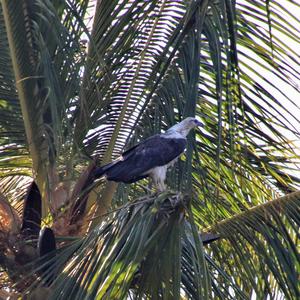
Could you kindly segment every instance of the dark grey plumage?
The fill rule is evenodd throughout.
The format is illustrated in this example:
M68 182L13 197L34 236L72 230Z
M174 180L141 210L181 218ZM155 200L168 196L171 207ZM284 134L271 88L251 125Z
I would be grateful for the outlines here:
M149 176L150 172L153 168L163 166L174 160L176 158L183 152L186 146L186 139L181 138L175 139L162 138L161 135L157 134L147 139L141 143L135 146L123 153L121 158L109 164L99 168L95 172L95 179L105 175L108 180L116 181L117 182L132 183Z
M94 180L103 176L108 180L127 183L132 183L144 178L150 177L159 191L165 190L165 182L167 170L184 151L187 143L186 137L190 130L197 126L203 126L197 119L189 117L168 129L165 133L155 135L145 140L126 151L116 160L103 166L94 168L90 173L82 187L83 195L75 203L72 213L71 225L82 216L86 206L87 200L87 192L90 188Z
M167 168L172 165L177 158L184 152L187 143L186 136L192 128L202 125L197 119L189 117L185 119L181 122L168 129L165 133L155 135L138 144L125 152L116 160L104 166L97 168L93 174L95 179L104 176L109 180L118 182L131 183L147 177L151 177L158 190L164 190L165 188L164 182L166 177Z

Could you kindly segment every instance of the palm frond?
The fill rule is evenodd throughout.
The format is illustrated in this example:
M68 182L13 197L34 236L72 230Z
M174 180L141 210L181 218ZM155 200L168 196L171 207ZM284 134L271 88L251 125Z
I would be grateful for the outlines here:
M242 5L227 4L223 1L216 3L208 3L205 15L201 14L199 3L186 8L186 15L182 16L188 26L182 26L179 19L174 33L181 33L180 44L169 44L175 52L166 68L163 64L158 72L165 75L158 78L150 93L152 97L147 99L127 140L127 145L133 144L146 137L171 125L183 116L197 114L205 124L204 130L196 134L196 142L190 139L185 159L178 163L176 171L169 175L169 184L173 189L190 190L192 183L200 198L210 199L219 193L222 199L226 198L231 207L236 207L235 213L243 206L251 206L251 201L255 205L264 200L264 196L257 198L255 192L272 198L272 191L291 191L299 186L299 181L294 174L292 162L298 163L298 156L295 152L295 146L290 140L291 135L295 140L300 136L295 125L299 120L289 123L285 123L285 105L293 105L293 101L286 95L281 92L282 101L273 96L273 88L270 79L258 77L250 72L251 65L243 56L244 50L257 52L255 58L267 72L273 68L275 58L280 61L272 75L292 88L296 88L293 78L281 75L288 68L285 60L281 58L282 53L265 55L259 42L248 40L248 33L243 23L246 16L239 9ZM258 13L265 15L265 7L259 6ZM251 19L253 23L248 22L246 26L258 27L256 23ZM249 201L245 204L243 193L248 194ZM254 177L256 189L252 191ZM287 130L290 137L284 136ZM296 106L294 111L300 111ZM221 199L219 205L224 205ZM239 188L242 184L246 188ZM206 186L204 190L199 187Z
M57 3L53 4L49 1L36 1L24 4L15 1L7 3L3 1L1 8L1 29L3 42L0 49L4 60L7 56L7 73L3 76L4 80L0 93L3 109L1 123L1 152L7 161L6 169L3 169L3 176L9 174L15 165L8 163L12 161L19 166L19 173L24 174L24 169L32 163L38 183L46 199L53 199L53 191L58 184L59 168L62 153L70 153L73 148L72 143L73 130L71 124L72 113L78 93L80 78L80 69L83 63L84 51L80 42L83 29L70 14L72 4L77 6L77 18L84 18L87 11L88 1L80 1L80 6L76 0L66 5ZM29 155L28 150L30 150L31 160L25 157ZM5 29L3 16L5 17L6 27ZM20 154L15 155L17 148ZM14 68L10 67L12 60ZM69 177L73 176L69 170ZM74 159L70 156L69 160ZM18 88L18 96L16 92Z
M266 297L277 298L296 299L300 296L299 275L300 259L298 246L300 237L299 233L300 215L300 197L299 190L295 192L258 206L211 226L225 239L220 243L211 244L211 254L214 259L219 265L231 277L235 279L243 290L248 291L250 297L256 297L260 299Z
M0 76L1 80L0 89L0 160L1 177L9 175L13 175L13 173L29 173L31 168L31 164L28 153L24 126L21 113L21 109L15 85L15 80L9 50L8 43L1 5L0 5ZM15 167L19 166L20 169L16 171Z
M172 194L157 195L144 203L134 200L145 193L140 185L120 185L112 203L111 199L115 189L115 185L104 185L98 205L112 211L98 219L96 206L93 224L85 236L58 250L58 256L48 262L49 272L42 278L59 274L53 285L54 297L95 298L146 298L213 297L217 299L281 298L293 299L299 297L297 282L299 257L297 250L299 218L298 194L293 194L290 200L279 199L274 205L268 200L299 188L299 155L292 141L299 140L299 106L290 94L299 92L299 55L289 43L299 46L299 21L297 15L300 5L294 1L171 1L110 0L28 1L2 0L0 11L0 191L19 213L24 186L19 190L24 175L37 176L49 192L44 201L51 200L53 208L53 229L69 226L69 208L76 204L67 202L79 197L84 175L79 176L88 164L87 157L92 157L104 163L117 156L125 148L168 127L186 116L197 115L205 125L204 129L189 137L187 151L168 175L168 184L172 189L187 192L191 200L188 208ZM197 230L214 227L224 238L211 245L204 254ZM92 29L87 25L86 18L95 9ZM36 277L34 269L29 280ZM40 271L46 266L38 265Z
M108 215L107 219L84 238L76 240L58 251L55 259L49 259L44 265L40 265L39 269L48 268L42 277L46 279L58 275L51 287L53 299L68 297L75 299L87 299L91 297L98 299L119 299L123 297L144 298L150 297L176 299L185 296L191 299L213 297L217 299L247 299L254 295L259 298L266 297L279 297L284 294L287 299L295 299L299 296L298 275L299 256L296 243L299 239L298 227L300 218L299 203L299 191L287 196L274 200L216 224L209 229L220 233L221 239L211 244L204 251L201 240L186 198L182 196L168 193L141 198Z
M46 278L55 272L59 274L52 287L51 299L64 299L68 298L79 299L119 299L127 296L178 299L181 294L205 298L211 293L207 267L204 258L200 237L191 217L185 217L187 201L182 196L166 193L158 196L146 197L118 211L108 218L106 222L96 228L87 236L70 244L59 252L56 258L56 264L53 259L48 262L48 275L42 276ZM181 277L182 272L188 277Z
M7 200L10 204L12 208L13 209L17 211L19 216L21 217L23 209L23 201L28 190L28 188L32 181L31 177L27 176L13 175L13 174L10 176L6 176L0 179L0 193L4 195Z
M45 169L42 161L45 156L45 145L43 145L44 138L41 129L41 114L37 110L37 106L33 101L36 95L34 94L36 83L35 75L33 66L36 62L36 53L27 46L29 42L26 38L30 33L31 24L25 21L26 10L21 3L2 1L2 10L4 18L12 63L17 87L20 100L20 104L24 120L24 125L33 160L33 164L36 171L40 171L38 180L42 187L42 179L44 182L46 178Z

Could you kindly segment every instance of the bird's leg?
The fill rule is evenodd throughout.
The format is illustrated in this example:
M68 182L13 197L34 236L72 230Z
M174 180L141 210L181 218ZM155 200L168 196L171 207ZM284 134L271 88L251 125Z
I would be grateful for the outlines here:
M145 186L138 183L136 183L137 185L138 186L142 188L145 192L151 194L152 190L151 191L151 186Z
M159 182L152 176L150 176L149 183L149 190L151 195L153 191L152 188L154 185L154 194L160 193Z
M159 181L157 184L157 189L159 193L161 193L165 191L166 191L166 187L164 182L163 181Z
M148 188L150 192L151 195L153 181L153 178L150 178L148 182Z

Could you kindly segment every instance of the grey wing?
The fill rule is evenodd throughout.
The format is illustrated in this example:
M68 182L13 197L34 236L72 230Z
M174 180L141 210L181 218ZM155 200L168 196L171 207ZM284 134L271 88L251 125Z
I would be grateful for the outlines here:
M165 165L180 155L184 150L186 146L186 139L178 139L164 138L159 135L152 136L143 142L123 153L123 160L119 161L106 171L107 180L121 181L122 182L131 183L148 176L148 171L155 167Z

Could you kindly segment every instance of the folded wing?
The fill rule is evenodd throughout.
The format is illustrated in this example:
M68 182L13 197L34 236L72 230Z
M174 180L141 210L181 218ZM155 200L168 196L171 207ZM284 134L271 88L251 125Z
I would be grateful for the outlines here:
M95 177L97 178L106 175L107 179L118 182L132 183L148 176L150 170L156 167L166 165L180 155L184 150L186 146L186 139L182 138L166 138L159 134L151 137L123 153L121 158L111 163L96 170Z

